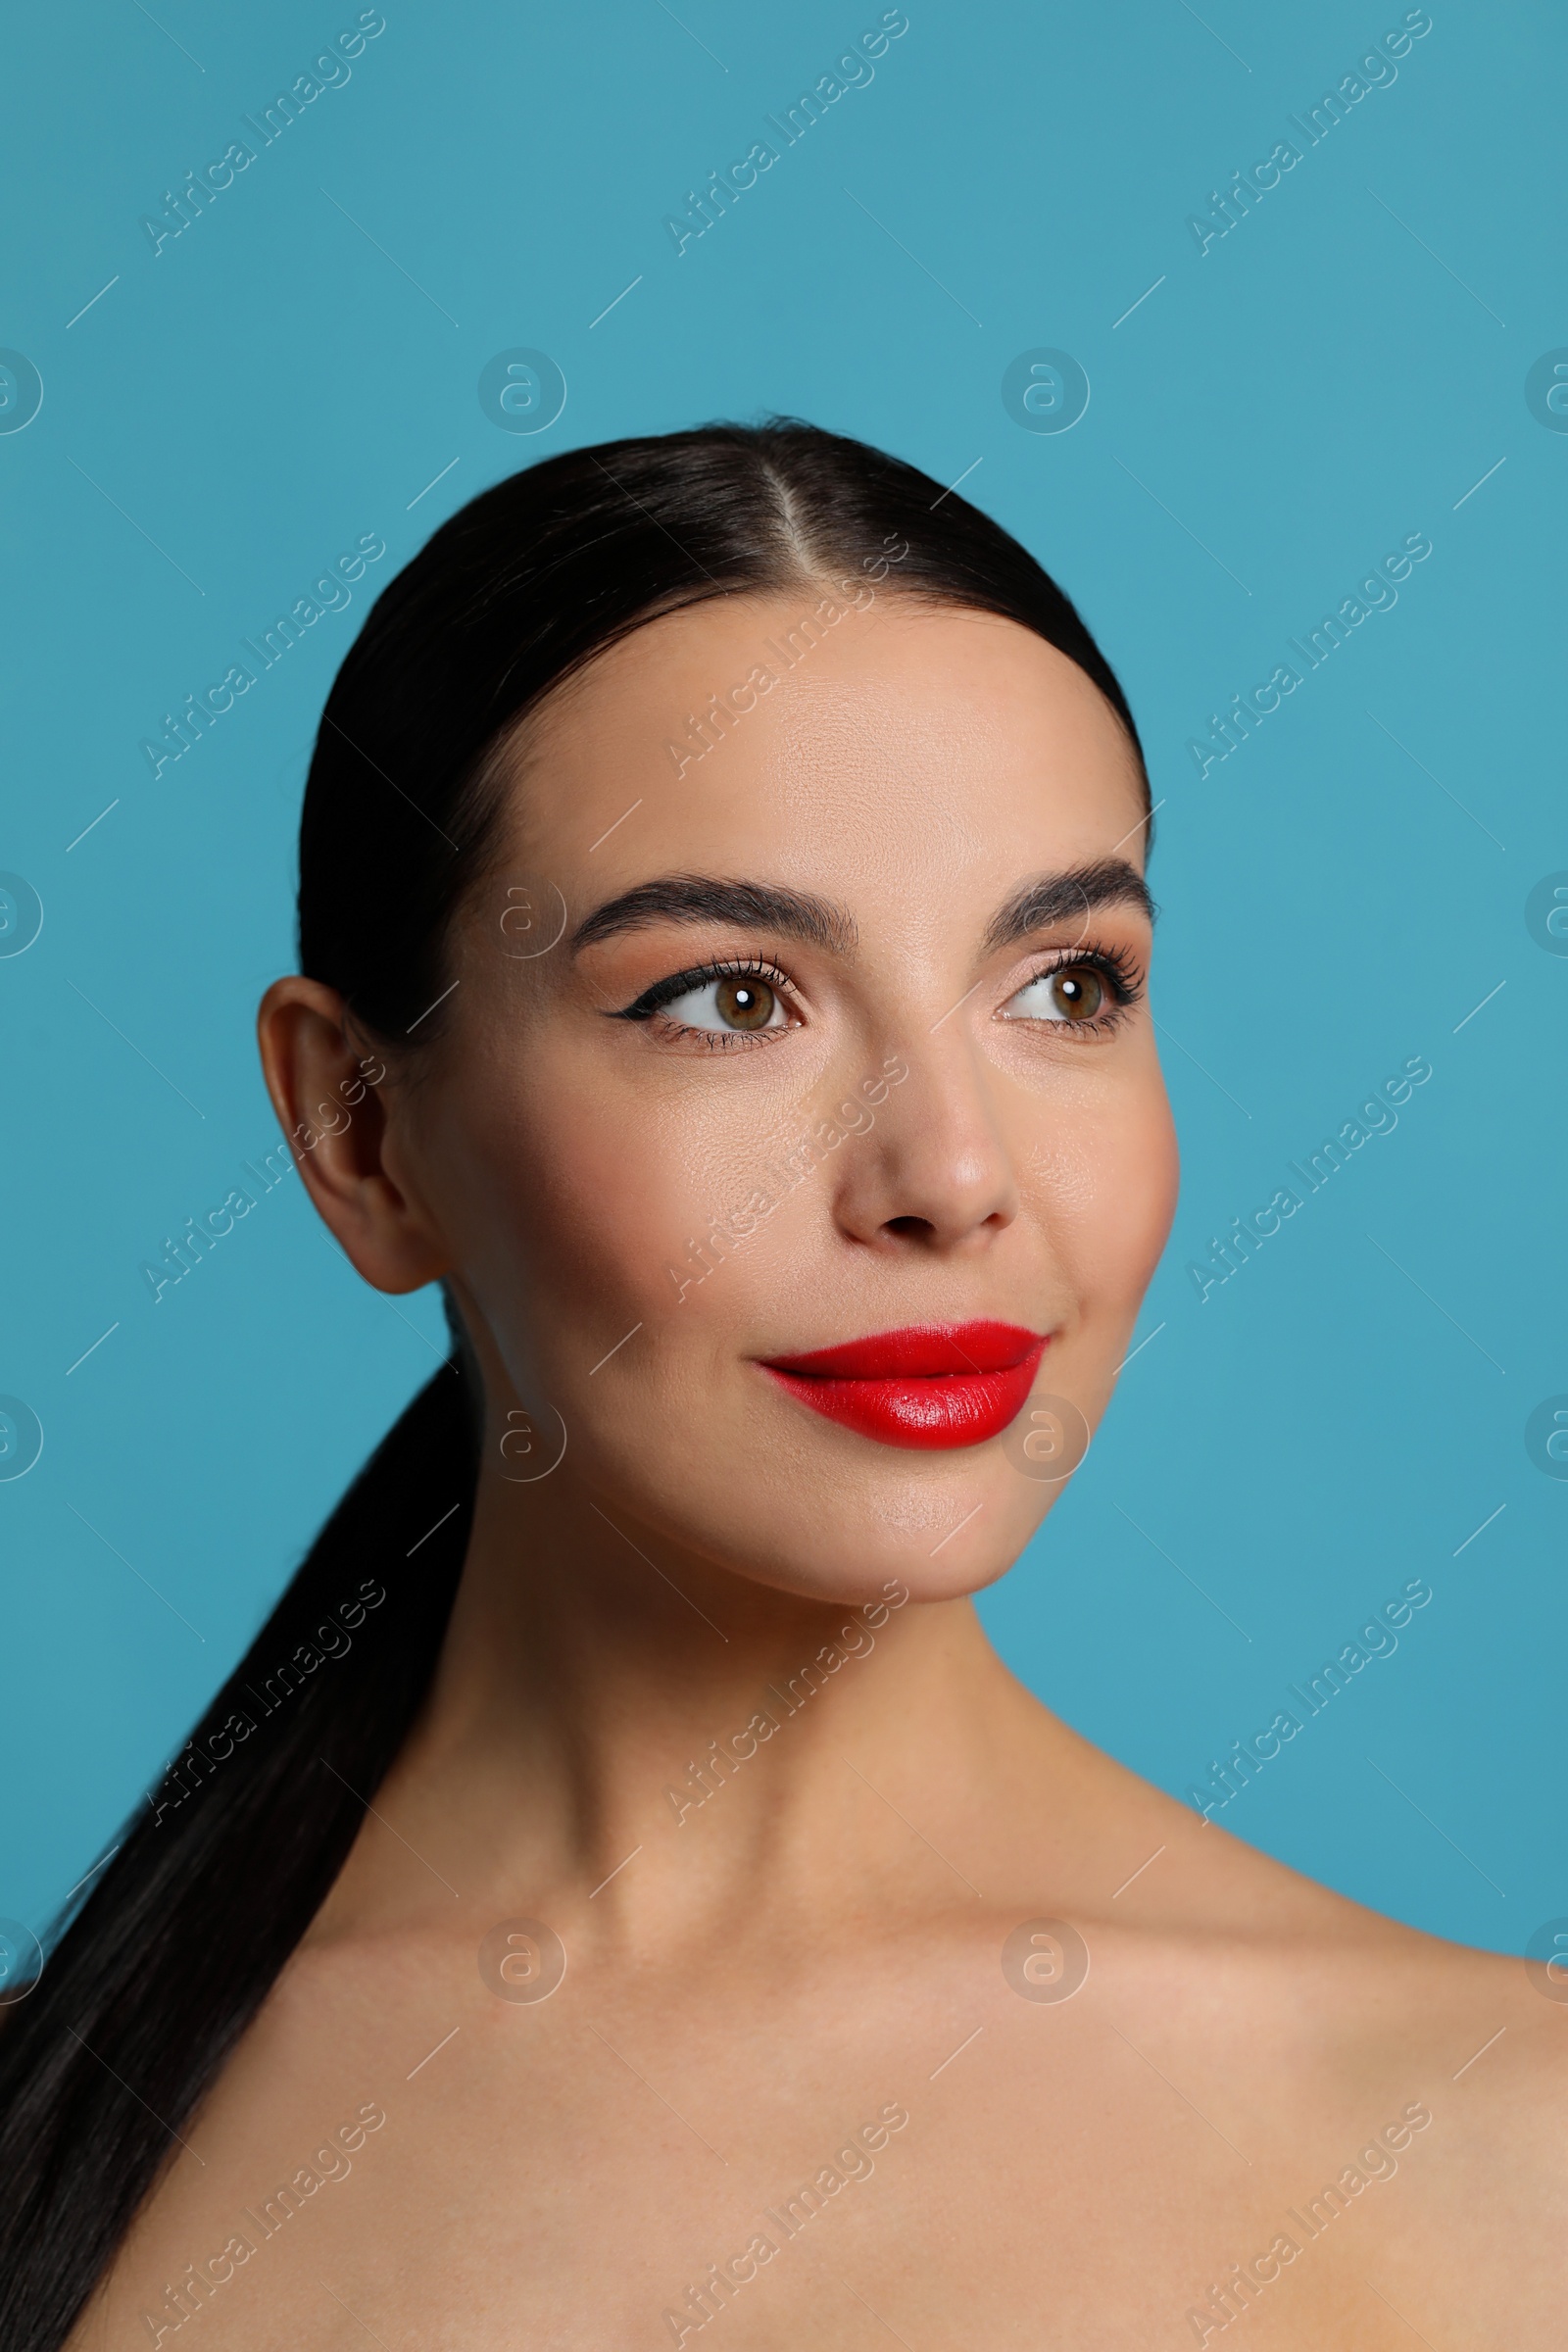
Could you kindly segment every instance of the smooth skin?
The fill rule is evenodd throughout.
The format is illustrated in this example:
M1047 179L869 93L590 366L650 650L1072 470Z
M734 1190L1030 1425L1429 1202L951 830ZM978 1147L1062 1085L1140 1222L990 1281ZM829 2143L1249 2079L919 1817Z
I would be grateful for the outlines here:
M1255 2348L1531 2352L1562 2341L1568 2016L1512 1961L1438 1943L1323 1891L1145 1784L1052 1716L994 1656L969 1597L1009 1568L1058 1490L1023 1474L1006 1439L931 1452L882 1445L811 1413L759 1368L762 1360L903 1326L997 1317L1050 1335L1040 1384L1099 1421L1172 1218L1178 1164L1149 1006L1141 801L1117 720L1075 665L1014 624L881 594L845 612L790 670L770 653L815 598L723 599L645 627L556 695L509 752L500 851L451 939L452 992L416 1049L368 1039L318 982L277 981L260 1016L266 1075L285 1133L320 1133L299 1163L316 1207L363 1276L391 1295L448 1281L483 1367L488 1418L471 1548L429 1702L327 1902L186 2137L73 2342L93 2349L157 2340L166 2285L219 2256L201 2335L226 2352L572 2352L717 2339L738 2347L1147 2347L1246 2335ZM677 876L793 893L794 923L666 912L573 948L583 920L626 892ZM1015 1929L1066 1920L1091 1958L1070 1999L1025 1998L1001 1963ZM1038 883L1124 862L1135 881L999 947L997 919ZM549 1999L504 1998L490 1933L542 1921L568 1959ZM761 665L777 680L712 751L675 775L684 715ZM345 1123L317 1114L373 1046L389 1068ZM282 2182L325 2176L270 2238L247 2220ZM648 1020L616 1018L662 981L725 964ZM1246 2320L1188 2316L1255 2263ZM1315 2233L1286 2217L1342 2180L1345 2208ZM344 2159L316 2153L369 2105L386 2119ZM689 1768L718 1742L742 1753L701 1801ZM821 2205L790 2234L768 2215L817 2180ZM813 1133L816 1164L782 1184L779 1163Z

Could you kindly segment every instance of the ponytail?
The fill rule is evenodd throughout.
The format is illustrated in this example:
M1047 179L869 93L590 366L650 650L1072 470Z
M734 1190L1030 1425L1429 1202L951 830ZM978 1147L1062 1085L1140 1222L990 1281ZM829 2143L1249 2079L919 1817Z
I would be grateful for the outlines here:
M431 1683L466 1548L478 1467L475 1401L460 1362L450 1363L416 1396L339 1502L250 1648L209 1706L180 1758L122 1833L120 1847L55 1943L35 1989L0 2015L0 2335L5 2352L57 2352L142 2202L178 2147L195 2110L332 1886L378 1787L406 1740Z

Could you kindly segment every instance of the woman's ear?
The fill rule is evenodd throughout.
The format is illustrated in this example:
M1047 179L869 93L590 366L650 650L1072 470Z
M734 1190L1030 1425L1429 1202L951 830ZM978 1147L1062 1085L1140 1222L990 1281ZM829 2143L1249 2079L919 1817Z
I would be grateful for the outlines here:
M356 1051L345 1002L337 991L296 974L276 980L264 996L258 1017L258 1037L266 1084L297 1167L318 1211L362 1278L384 1293L405 1294L446 1274L452 1261L424 1209L390 1177L384 1160L393 1079L384 1060Z

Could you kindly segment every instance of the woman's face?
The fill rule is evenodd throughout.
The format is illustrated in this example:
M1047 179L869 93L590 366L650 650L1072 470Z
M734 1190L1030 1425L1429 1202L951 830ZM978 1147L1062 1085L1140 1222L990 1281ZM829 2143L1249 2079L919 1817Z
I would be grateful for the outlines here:
M782 1589L837 1602L874 1596L891 1576L928 1599L977 1590L1008 1567L1061 1487L1049 1478L1063 1398L1094 1426L1104 1406L1173 1213L1178 1162L1146 993L1151 935L1141 882L1144 831L1135 764L1114 714L1076 665L1016 624L883 595L832 610L801 597L721 599L644 627L558 695L518 740L494 871L459 915L445 1028L389 1137L389 1165L439 1238L492 1380L501 1366L514 1395L491 1399L502 1472L564 1457L552 1478L708 1560ZM801 1368L817 1351L892 1334L887 1349Z

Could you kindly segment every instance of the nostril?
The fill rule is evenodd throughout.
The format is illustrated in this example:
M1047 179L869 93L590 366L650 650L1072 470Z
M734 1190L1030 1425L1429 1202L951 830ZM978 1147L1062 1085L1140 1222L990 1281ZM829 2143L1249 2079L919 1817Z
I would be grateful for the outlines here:
M906 1215L887 1220L883 1228L885 1232L920 1239L932 1238L936 1229L929 1219L913 1215Z

